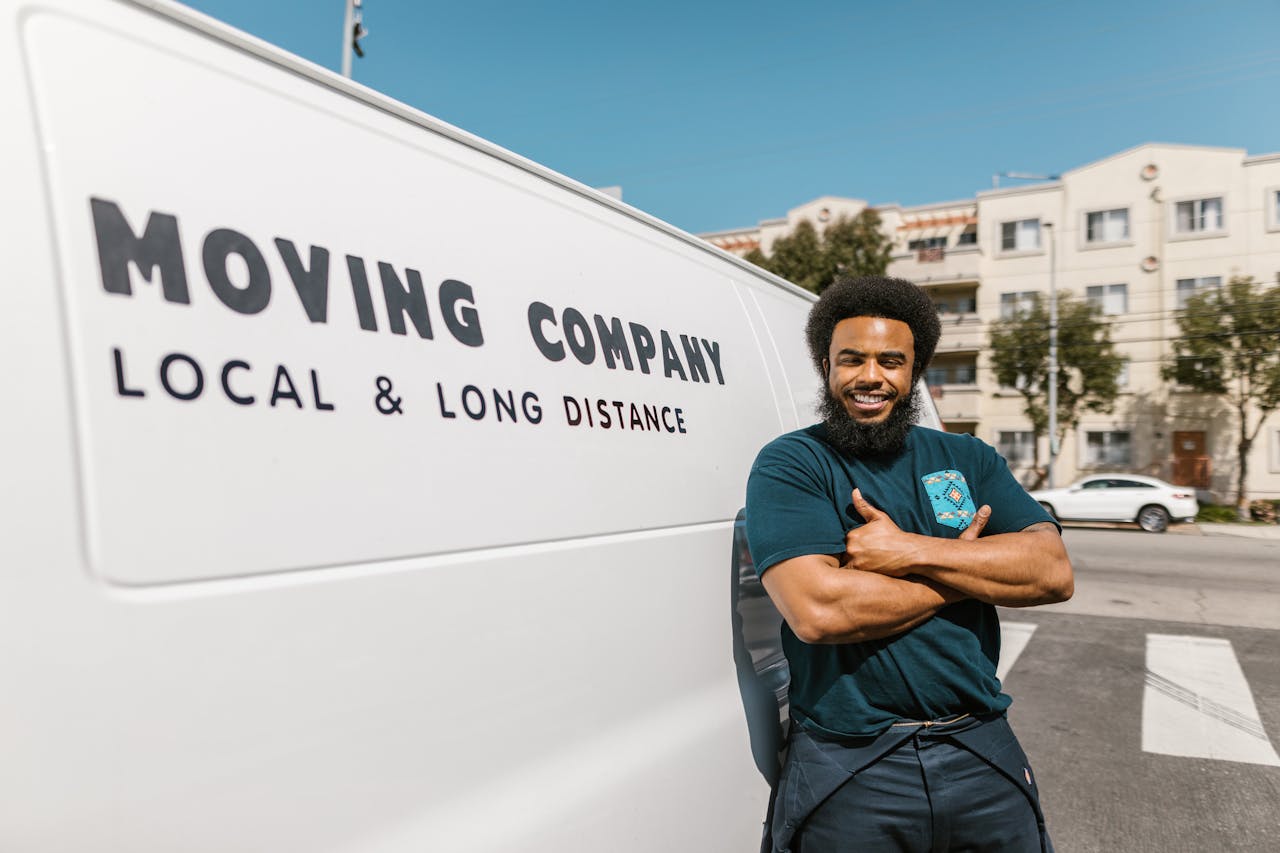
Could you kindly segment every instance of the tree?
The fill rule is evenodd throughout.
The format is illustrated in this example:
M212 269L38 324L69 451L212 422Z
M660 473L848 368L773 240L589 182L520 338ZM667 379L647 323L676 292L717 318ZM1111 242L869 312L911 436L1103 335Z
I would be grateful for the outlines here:
M1234 276L1223 289L1210 290L1193 296L1177 315L1180 337L1173 341L1174 361L1163 368L1165 378L1196 391L1223 398L1236 412L1238 431L1236 447L1238 456L1237 511L1242 519L1248 519L1246 484L1249 452L1265 421L1280 404L1280 287L1263 288L1250 276Z
M1067 432L1075 428L1085 411L1108 413L1113 410L1122 362L1116 355L1110 337L1110 324L1103 320L1098 306L1063 291L1058 294L1058 332L1057 435L1053 437L1060 444ZM1033 467L1037 478L1032 488L1040 488L1047 476L1047 469L1041 469L1039 442L1049 429L1047 389L1049 385L1049 314L1047 302L1037 294L1029 309L993 323L989 333L992 367L999 385L1017 390L1024 399L1024 412L1031 423L1033 435Z
M807 220L801 220L791 233L778 239L774 243L765 268L798 285L814 292L819 292L825 286L824 281L827 274L824 248L821 239L812 223Z
M865 208L852 220L842 216L823 233L824 245L832 279L836 275L862 276L867 275L883 275L891 258L892 242L882 234L880 215L872 208Z
M833 282L837 275L883 275L888 265L893 242L882 233L880 217L874 209L866 208L852 219L842 216L820 233L809 220L802 220L791 233L775 240L770 255L766 256L758 249L746 255L745 259L816 293L820 293Z

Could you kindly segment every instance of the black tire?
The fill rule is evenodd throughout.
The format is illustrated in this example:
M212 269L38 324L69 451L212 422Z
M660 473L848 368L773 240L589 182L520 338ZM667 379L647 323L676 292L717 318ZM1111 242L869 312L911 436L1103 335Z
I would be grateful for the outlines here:
M1041 501L1039 504L1051 518L1057 522L1058 518L1051 504Z
M1162 533L1167 530L1170 519L1169 511L1158 505L1148 505L1141 508L1135 520L1144 531L1155 533Z

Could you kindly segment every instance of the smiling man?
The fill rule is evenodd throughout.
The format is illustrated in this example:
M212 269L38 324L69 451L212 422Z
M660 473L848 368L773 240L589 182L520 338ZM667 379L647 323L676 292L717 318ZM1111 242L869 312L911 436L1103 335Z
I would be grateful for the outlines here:
M1032 769L1004 717L1010 702L995 675L1000 639L996 606L1019 607L1067 600L1073 592L1072 570L1057 526L1015 481L1001 456L976 438L916 427L916 381L931 360L941 332L935 309L922 289L902 279L867 277L836 281L811 310L806 331L811 354L824 383L820 423L775 439L760 452L749 476L746 516L748 543L763 584L784 619L782 642L791 670L790 703L792 719L788 756L775 797L772 844L777 853L836 853L840 851L1050 851Z

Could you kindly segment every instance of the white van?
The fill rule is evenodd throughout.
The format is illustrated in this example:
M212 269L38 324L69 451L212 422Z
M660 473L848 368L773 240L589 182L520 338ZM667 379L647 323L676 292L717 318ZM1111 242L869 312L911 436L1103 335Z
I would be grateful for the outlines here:
M158 0L0 0L0 155L6 168L0 263L0 470L0 851L738 851L755 850L769 792L751 752L733 648L768 655L735 624L734 522L753 455L771 437L809 422L817 384L802 342L807 294L625 205L180 6Z

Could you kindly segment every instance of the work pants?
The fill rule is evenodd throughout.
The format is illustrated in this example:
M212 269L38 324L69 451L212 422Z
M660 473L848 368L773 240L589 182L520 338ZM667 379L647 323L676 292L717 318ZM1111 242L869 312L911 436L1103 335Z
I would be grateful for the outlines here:
M1033 772L1003 714L977 718L968 716L935 724L902 723L876 738L837 740L821 737L794 725L787 759L775 797L772 833L774 853L854 853L860 851L915 853L998 853L1051 853L1052 846L1045 828Z

